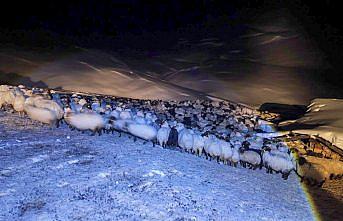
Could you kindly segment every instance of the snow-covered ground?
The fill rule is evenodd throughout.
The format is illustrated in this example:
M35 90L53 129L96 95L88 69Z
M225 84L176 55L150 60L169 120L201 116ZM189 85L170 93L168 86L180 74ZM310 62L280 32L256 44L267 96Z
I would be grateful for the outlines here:
M241 168L234 168L178 151L153 147L151 143L145 144L141 141L134 142L125 135L112 134L100 136L92 136L69 130L65 125L60 128L51 129L25 118L19 118L16 114L0 113L0 220L300 220L313 220L312 211L294 172L286 182L277 175L267 174L263 171L253 171Z
M287 121L280 124L283 126L295 124L297 125L297 129L292 131L297 133L313 135L318 135L323 138L335 145L343 150L343 99L314 99L308 107L308 112L301 118L297 120L293 121Z

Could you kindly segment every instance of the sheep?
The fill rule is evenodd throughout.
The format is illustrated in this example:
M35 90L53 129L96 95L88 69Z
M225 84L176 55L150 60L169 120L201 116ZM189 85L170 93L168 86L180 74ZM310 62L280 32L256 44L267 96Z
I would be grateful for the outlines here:
M97 132L100 136L101 135L101 131L105 126L105 122L102 116L98 114L94 113L80 113L66 112L65 116L64 117L66 121L70 126L79 130L84 131L89 130L93 132L92 135L95 135Z
M162 147L166 147L168 141L169 135L171 130L168 124L168 123L165 122L158 131L157 134L157 140L160 146L161 145Z
M305 158L301 157L300 157L297 164L297 171L296 169L297 175L301 178L301 182L305 181L306 182L311 186L316 186L320 187L324 184L326 180L328 180L330 175L323 165L316 163L312 163L308 162Z
M193 137L193 139L192 152L199 156L203 155L202 154L205 143L205 139L199 134L194 134Z
M110 116L114 118L115 119L119 119L120 117L120 111L118 110L113 110L110 114Z
M240 146L236 145L232 148L232 155L231 160L234 167L237 167L238 163L239 161L240 163L240 155L239 150Z
M181 130L179 134L178 141L179 146L187 152L190 152L192 150L193 144L193 134L194 134L193 130L187 129L185 128Z
M121 137L121 132L128 132L128 131L127 127L129 123L133 123L133 121L129 120L122 120L118 119L120 120L114 120L113 123L113 129L117 131L118 133L119 131L119 137Z
M157 135L157 131L155 127L148 125L144 124L130 123L127 126L128 132L135 136L145 140L148 141L152 141L153 145L154 147L155 145L154 141Z
M144 117L138 116L134 116L133 120L138 124L149 124L149 123Z
M47 124L51 125L50 126L58 124L57 123L58 119L55 112L45 108L39 108L32 105L26 104L24 105L24 109L28 116L33 120L34 120Z
M338 160L330 159L325 159L321 158L319 159L316 157L307 156L306 159L309 163L315 163L323 165L330 175L330 179L338 179L342 178L343 174L343 162Z
M216 139L214 135L210 134L208 136L207 134L204 138L204 152L206 159L208 159L210 155L209 156L210 150L210 146L212 142L215 142L215 138Z
M127 110L120 112L120 119L124 120L128 120L132 119L132 115L131 111Z
M5 91L0 91L0 107L1 109L4 104L10 105L14 106L13 105L15 98L15 94L13 90L9 90Z
M16 93L15 99L13 105L13 109L19 113L19 116L22 116L24 114L24 110L25 100L26 100L22 92L18 91Z
M6 85L0 85L0 92L3 92L8 91L12 88L10 86Z
M274 151L273 152L269 149L264 149L263 152L262 157L263 163L267 170L267 173L273 173L273 171L277 172L277 173L281 172L282 174L282 178L286 180L292 170L295 170L295 159L290 156L291 155L285 156Z
M48 109L54 112L55 112L56 115L58 120L57 121L57 127L59 126L59 122L64 116L64 111L60 105L56 102L52 100L48 100L43 98L43 97L38 96L36 97L31 97L27 99L26 99L25 103L29 105L32 105L39 108L43 108Z
M172 127L169 133L168 139L167 142L167 146L172 147L176 147L178 144L178 130L174 127Z
M250 149L240 148L240 162L243 167L246 168L247 163L249 167L249 168L254 170L259 167L261 170L262 166L262 158L260 154L257 150Z
M221 150L220 159L224 162L222 163L227 164L229 162L230 166L231 164L231 160L233 153L230 143L229 143L225 141L221 140L220 142L220 146Z
M208 147L208 153L210 156L211 157L217 160L218 163L219 161L220 156L221 154L221 149L219 140L217 138L213 138L215 139L212 139L212 143L211 141Z

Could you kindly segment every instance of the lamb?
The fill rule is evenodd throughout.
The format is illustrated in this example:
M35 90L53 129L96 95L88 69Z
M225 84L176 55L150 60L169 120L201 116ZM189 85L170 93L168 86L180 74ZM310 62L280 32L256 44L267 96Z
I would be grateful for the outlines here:
M64 117L67 123L71 126L79 130L84 131L89 130L93 132L92 136L93 134L94 136L97 132L100 136L101 135L101 131L105 126L105 122L102 116L98 114L94 113L78 113L66 112L65 116Z
M148 125L145 124L129 123L127 127L129 133L130 133L135 136L145 140L148 141L152 141L153 145L154 147L155 145L154 141L157 135L157 131L155 127Z
M193 137L193 142L192 149L193 153L194 153L199 156L203 155L202 154L205 143L205 139L199 134L194 134Z
M240 148L240 162L243 167L246 168L247 163L249 167L249 168L254 170L259 167L261 170L262 166L262 158L260 154L257 150Z
M161 145L162 147L166 147L168 141L169 135L171 130L167 122L165 122L158 131L157 134L157 140L160 146Z
M26 112L31 119L47 124L51 125L49 126L56 125L58 120L58 119L55 112L45 108L39 108L32 105L26 104L24 106L25 113Z

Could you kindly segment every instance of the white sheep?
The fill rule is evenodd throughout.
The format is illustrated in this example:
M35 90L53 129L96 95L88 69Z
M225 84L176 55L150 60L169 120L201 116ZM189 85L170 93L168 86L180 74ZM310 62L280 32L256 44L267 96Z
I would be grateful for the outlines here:
M20 91L16 91L16 94L15 99L13 105L13 109L19 113L19 116L22 116L24 113L25 100L26 100L22 92Z
M233 153L231 146L231 144L225 141L221 140L220 143L221 153L220 158L223 162L225 164L229 163L231 166L231 160Z
M245 169L248 163L249 168L251 169L251 168L255 170L255 169L259 167L261 168L262 164L262 159L260 154L256 151L249 149L248 150L246 149L241 148L240 151L240 162Z
M203 137L199 134L194 134L193 137L193 141L192 150L196 155L201 156L202 154L205 143L205 141L204 137Z
M94 136L97 131L101 136L101 131L105 126L105 122L102 116L98 114L94 113L77 113L67 112L64 117L67 123L72 127L82 131L91 130Z
M128 120L132 119L132 115L131 111L127 110L120 112L120 119L124 120Z
M290 155L288 156L284 156L283 154L279 154L282 152L268 151L264 150L262 156L263 163L267 170L267 173L273 173L273 171L277 172L277 173L281 172L284 179L287 179L291 171L295 169L295 161Z
M180 131L178 139L178 145L187 152L190 152L192 150L193 144L193 134L194 134L193 130L187 129L185 128Z
M234 147L232 149L232 155L231 160L234 167L237 167L238 162L240 162L240 155L239 151L240 145L234 145Z
M44 99L44 98L40 96L36 96L34 97L30 97L27 99L26 99L25 103L29 105L32 105L39 108L45 108L55 112L58 119L58 120L62 119L64 115L64 111L60 105L56 102L52 100Z
M210 134L210 135L204 137L205 141L204 142L204 151L206 158L207 159L208 159L210 151L210 146L212 142L215 142L215 138L216 139L214 135Z
M113 110L110 114L110 116L114 118L115 119L119 119L120 117L120 111L118 110Z
M24 109L28 116L33 120L35 120L43 123L48 124L51 126L57 124L58 119L55 112L45 108L39 108L32 105L26 104L24 105Z
M148 125L144 124L130 123L127 126L128 132L133 135L147 141L151 141L153 142L153 146L155 145L154 141L157 135L157 131L155 127Z
M215 159L219 162L219 160L221 153L221 149L219 140L216 138L214 138L211 143L210 142L208 149L209 149L208 152L209 150L208 154L211 155L209 156Z
M14 106L13 105L15 98L15 94L13 90L9 90L5 91L0 91L0 107L1 109L4 104L10 105Z
M167 142L169 137L169 132L170 134L171 129L168 124L169 123L165 122L158 131L157 134L157 140L160 146L161 145L162 147L166 147Z

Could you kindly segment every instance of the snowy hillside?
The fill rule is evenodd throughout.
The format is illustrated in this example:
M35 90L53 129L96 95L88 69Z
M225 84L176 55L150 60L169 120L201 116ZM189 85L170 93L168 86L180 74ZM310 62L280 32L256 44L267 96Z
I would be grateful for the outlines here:
M0 220L149 220L295 220L300 218L304 220L313 220L311 210L296 176L292 174L286 182L278 176L267 174L263 171L252 171L241 168L234 168L188 154L154 147L150 144L144 144L140 141L135 142L126 135L120 137L116 135L91 136L70 130L65 126L58 129L50 129L26 118L21 118L16 115L0 112L0 208Z
M318 135L323 138L340 148L343 149L343 100L339 99L314 99L308 107L308 111L305 116L295 121L285 122L281 123L282 126L291 126L295 124L295 128L294 132L299 133L313 135Z

